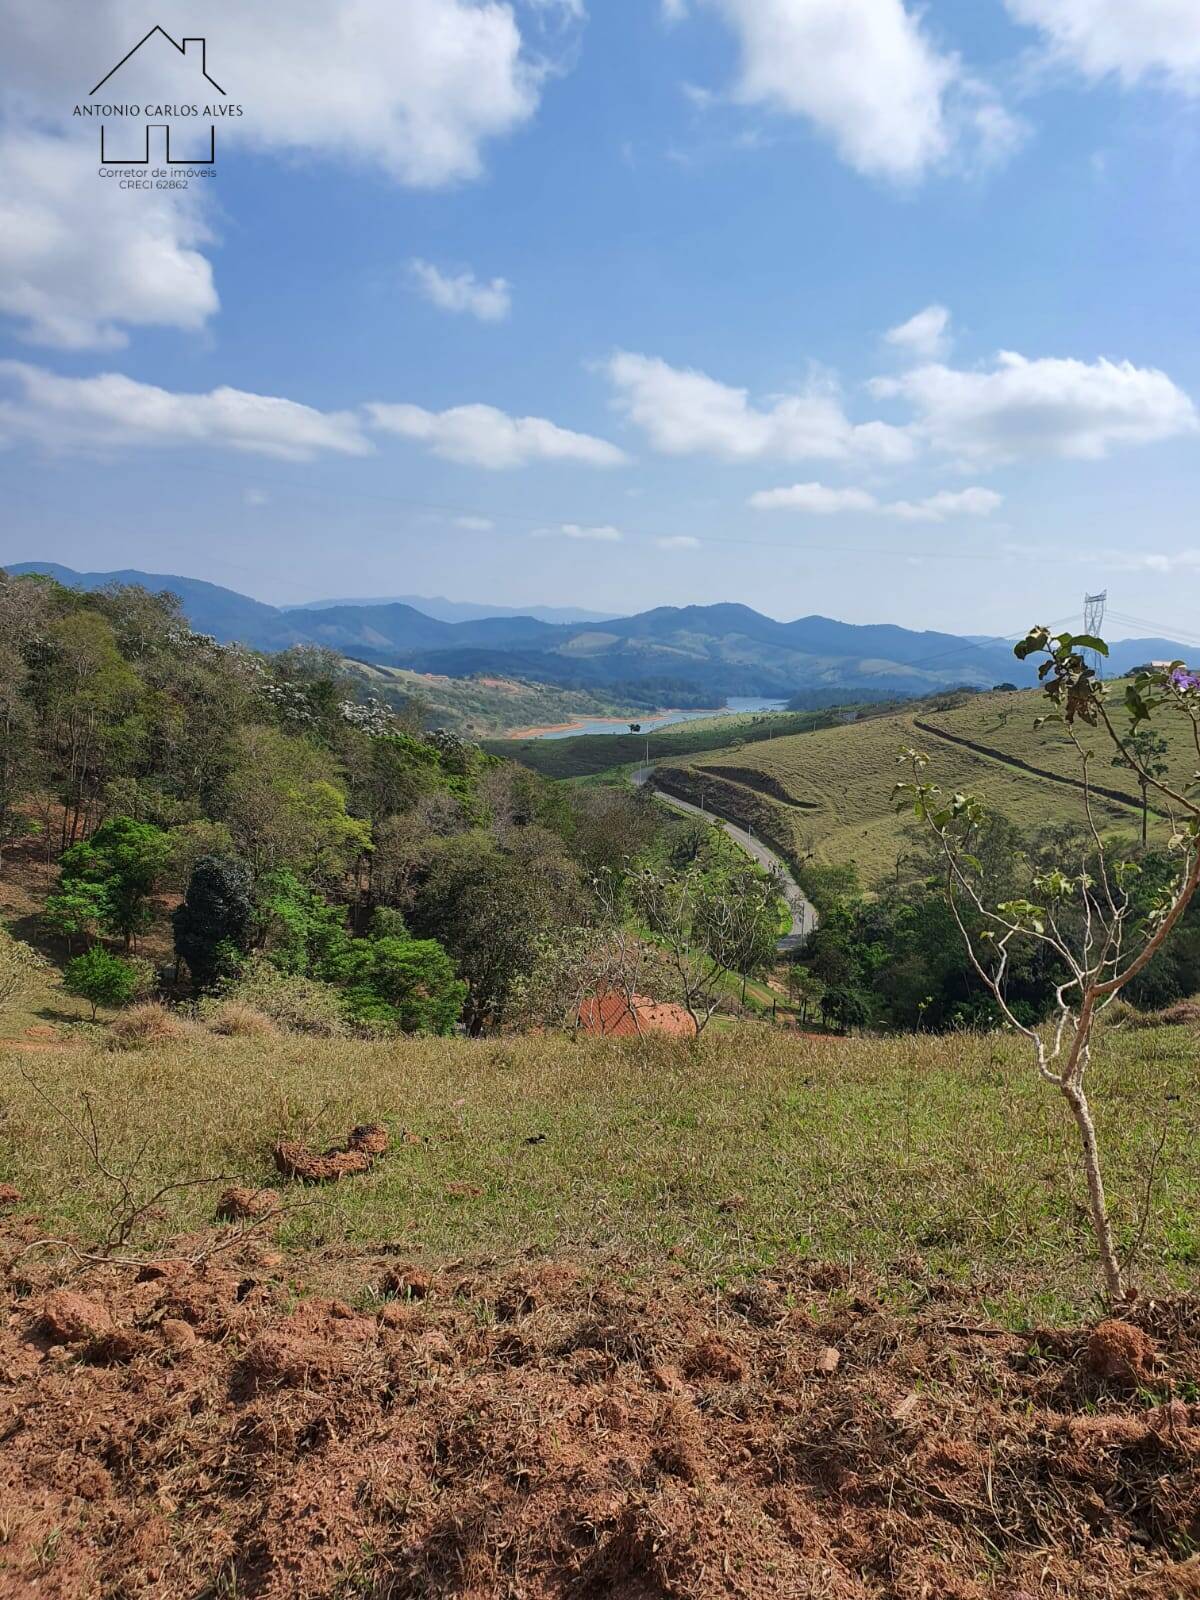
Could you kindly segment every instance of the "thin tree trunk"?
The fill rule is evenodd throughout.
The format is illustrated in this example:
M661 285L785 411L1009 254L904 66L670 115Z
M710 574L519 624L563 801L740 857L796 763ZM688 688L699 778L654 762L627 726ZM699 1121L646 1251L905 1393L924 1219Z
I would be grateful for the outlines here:
M1095 1127L1083 1087L1063 1083L1062 1090L1076 1123L1081 1141L1092 1223L1100 1255L1109 1300L1116 1305L1125 1298L1125 1289L1108 1212Z

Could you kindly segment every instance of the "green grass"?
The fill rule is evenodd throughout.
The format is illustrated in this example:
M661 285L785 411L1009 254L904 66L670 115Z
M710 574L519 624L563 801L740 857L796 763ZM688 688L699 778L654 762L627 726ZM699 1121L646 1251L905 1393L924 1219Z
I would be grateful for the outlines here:
M46 1233L101 1234L109 1188L25 1075L74 1114L85 1091L92 1098L109 1160L128 1163L144 1148L141 1184L220 1173L232 1181L276 1184L269 1148L281 1133L332 1143L358 1121L377 1118L421 1141L396 1145L371 1174L329 1189L290 1192L309 1204L284 1221L284 1242L306 1246L390 1244L433 1257L502 1255L533 1246L560 1253L598 1247L650 1269L674 1248L689 1265L721 1280L798 1253L878 1265L921 1257L927 1273L943 1272L1010 1320L1055 1316L1084 1308L1097 1282L1072 1129L1055 1094L1037 1080L1018 1041L995 1037L805 1040L746 1023L709 1035L696 1046L664 1040L578 1041L554 1037L483 1041L326 1042L288 1036L273 1044L205 1036L132 1054L77 1047L37 1056L0 1055L0 1170L41 1212ZM1200 1150L1193 1038L1169 1029L1103 1036L1093 1085L1118 1231L1124 1242L1136 1232L1150 1156L1169 1117L1137 1276L1148 1292L1194 1287L1200 1264ZM146 1249L212 1218L213 1192L188 1189L164 1197L138 1242Z
M996 811L1032 825L1083 821L1081 792L1060 780L1078 778L1079 760L1062 726L1034 727L1035 718L1048 709L1044 696L1031 692L963 697L922 703L902 712L715 753L684 765L665 765L663 779L694 799L705 784L709 803L723 814L750 821L794 863L810 856L825 863L855 862L864 885L871 887L887 876L906 849L911 817L894 810L891 791L902 774L896 761L901 748L918 747L932 758L927 777L947 789L977 793ZM1116 799L1097 794L1094 811L1102 831L1135 835L1140 829L1140 804L1132 774L1113 768L1099 736L1083 728L1079 733L1098 751L1090 772L1093 786L1116 791ZM1197 764L1189 730L1172 729L1170 740L1173 771L1190 773ZM1152 816L1152 831L1159 840L1166 838L1166 822ZM787 802L762 792L763 787L785 795ZM953 741L966 739L975 749Z
M828 720L829 712L729 713L670 725L648 735L617 734L583 735L563 739L497 740L485 742L486 750L529 767L543 776L558 779L575 779L611 774L616 768L631 768L644 762L648 743L650 759L654 761L728 747L735 740L753 742L806 731ZM630 720L640 720L635 712Z

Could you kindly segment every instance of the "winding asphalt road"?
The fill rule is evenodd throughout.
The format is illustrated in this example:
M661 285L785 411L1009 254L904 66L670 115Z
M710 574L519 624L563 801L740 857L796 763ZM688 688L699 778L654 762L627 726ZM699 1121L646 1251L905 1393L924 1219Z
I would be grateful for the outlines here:
M791 931L779 939L777 946L780 953L788 953L800 947L818 926L818 914L797 883L790 870L776 854L747 830L711 811L666 793L660 789L651 788L654 798L683 813L700 816L717 822L736 844L767 870L777 874L781 883L781 890L792 916ZM655 767L651 764L639 766L631 775L632 782L640 788L649 784Z

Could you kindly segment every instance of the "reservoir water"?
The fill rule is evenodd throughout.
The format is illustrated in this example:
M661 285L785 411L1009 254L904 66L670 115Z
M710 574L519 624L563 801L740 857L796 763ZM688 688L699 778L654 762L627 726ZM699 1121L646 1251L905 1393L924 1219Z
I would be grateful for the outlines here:
M777 712L786 709L787 700L752 697L730 697L722 707L693 710L677 710L646 714L643 718L632 717L630 721L637 721L643 734L677 723L730 714ZM582 721L567 728L547 731L531 736L546 739L558 739L590 734L628 734L630 725L629 721L594 720Z

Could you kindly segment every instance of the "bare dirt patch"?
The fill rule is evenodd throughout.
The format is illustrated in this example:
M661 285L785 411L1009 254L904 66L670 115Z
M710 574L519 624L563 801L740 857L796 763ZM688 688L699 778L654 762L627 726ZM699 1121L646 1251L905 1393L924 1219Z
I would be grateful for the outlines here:
M0 1595L69 1600L106 1596L408 1597L675 1600L716 1596L966 1600L1104 1596L1148 1600L1200 1593L1192 1551L1200 1534L1200 1302L1148 1303L1128 1312L1127 1334L1084 1328L1012 1334L976 1321L971 1304L946 1290L912 1313L890 1310L890 1284L802 1263L723 1294L668 1267L647 1283L614 1260L402 1267L383 1249L339 1261L349 1299L295 1298L318 1260L249 1243L196 1265L167 1258L137 1267L90 1265L71 1274L21 1247L37 1236L26 1218L8 1228L0 1343L0 1489L8 1540L0 1546ZM1104 1360L1118 1346L1151 1374L1137 1391Z

